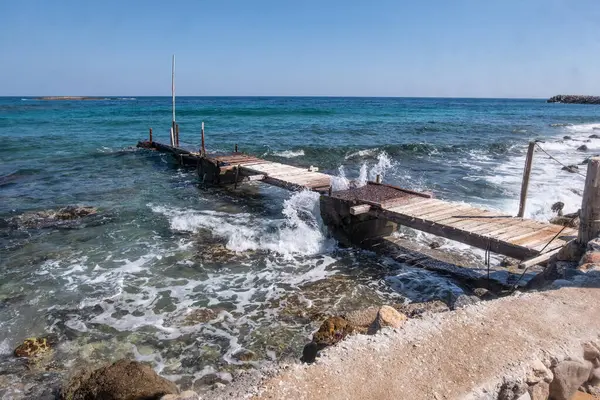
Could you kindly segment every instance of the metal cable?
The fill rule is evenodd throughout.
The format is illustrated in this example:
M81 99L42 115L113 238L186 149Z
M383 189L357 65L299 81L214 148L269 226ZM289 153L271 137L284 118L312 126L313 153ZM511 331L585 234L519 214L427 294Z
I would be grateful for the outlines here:
M535 142L536 146L550 158L562 166L570 170L569 166L566 165L561 162L541 147L538 142ZM586 177L585 175L579 172L575 172L575 174L579 175L584 178Z

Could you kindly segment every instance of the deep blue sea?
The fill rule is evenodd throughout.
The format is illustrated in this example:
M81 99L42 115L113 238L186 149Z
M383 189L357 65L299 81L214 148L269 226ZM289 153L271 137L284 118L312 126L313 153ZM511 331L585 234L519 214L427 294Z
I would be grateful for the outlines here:
M30 98L0 98L0 370L9 384L0 395L26 398L39 372L15 368L12 350L27 337L53 334L59 338L54 355L56 377L81 366L96 364L128 356L153 363L157 371L186 387L202 391L215 382L228 382L236 369L255 367L272 360L298 356L320 317L367 305L443 298L462 291L460 283L427 271L415 269L368 252L339 248L321 225L316 194L292 193L255 182L237 188L200 186L194 171L182 170L166 155L134 148L138 140L146 139L151 126L155 141L169 142L171 99L167 97L132 97L90 101L47 101ZM565 164L581 164L589 155L600 154L600 126L600 106L548 104L541 100L396 98L195 97L179 97L176 108L182 146L198 149L201 123L205 124L208 151L232 151L235 145L249 154L296 165L313 166L338 177L337 183L383 175L384 182L434 192L439 198L476 204L516 214L527 141L541 139L541 146ZM578 210L584 178L566 171L540 151L535 156L527 216L547 221L552 203L563 200L566 212ZM17 226L10 222L34 212L55 210L68 205L96 206L98 214L67 225L35 227ZM481 254L466 247L444 241L444 249ZM252 352L251 361L239 361L240 352ZM426 243L431 237L414 234L414 239Z

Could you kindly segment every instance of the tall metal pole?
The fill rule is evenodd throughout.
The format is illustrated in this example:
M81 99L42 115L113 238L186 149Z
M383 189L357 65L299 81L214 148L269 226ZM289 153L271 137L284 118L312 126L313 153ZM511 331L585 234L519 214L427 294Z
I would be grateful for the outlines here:
M174 133L176 130L175 106L175 80L174 76L175 64L175 57L173 54L172 59L172 128ZM176 143L172 143L173 147Z

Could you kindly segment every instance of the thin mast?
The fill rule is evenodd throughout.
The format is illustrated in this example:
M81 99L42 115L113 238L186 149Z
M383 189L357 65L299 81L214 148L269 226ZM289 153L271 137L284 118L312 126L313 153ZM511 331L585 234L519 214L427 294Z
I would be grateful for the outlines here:
M172 59L172 122L175 123L175 80L174 76L175 62L175 57L173 54Z

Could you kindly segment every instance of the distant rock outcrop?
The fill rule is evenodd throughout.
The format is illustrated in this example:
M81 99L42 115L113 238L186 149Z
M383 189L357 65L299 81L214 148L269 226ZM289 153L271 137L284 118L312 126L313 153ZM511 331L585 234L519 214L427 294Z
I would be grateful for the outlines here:
M600 96L594 96L572 95L556 95L547 100L548 103L561 103L582 104L600 104Z

